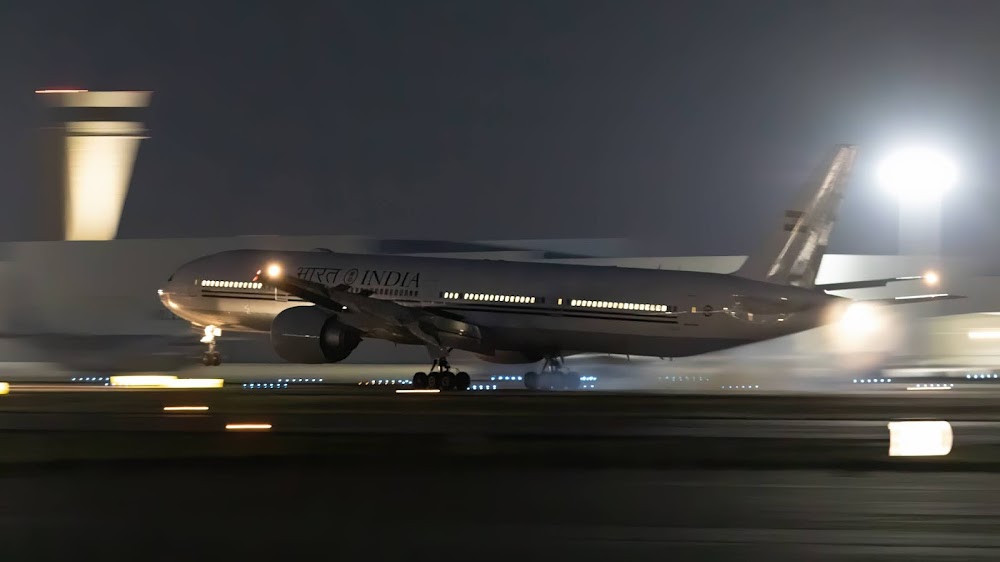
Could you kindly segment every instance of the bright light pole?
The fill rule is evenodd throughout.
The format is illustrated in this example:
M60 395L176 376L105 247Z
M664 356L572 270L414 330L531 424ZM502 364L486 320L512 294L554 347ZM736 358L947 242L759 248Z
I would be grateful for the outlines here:
M941 249L941 201L945 194L955 186L958 177L957 169L953 162L943 154L926 148L909 148L894 153L883 162L879 170L879 179L882 185L896 196L899 202L899 251L901 255L938 257Z
M946 193L955 186L958 176L956 165L945 154L926 148L918 147L901 150L890 155L879 167L879 179L882 185L896 196L899 206L898 237L898 253L909 258L910 267L925 268L929 266L940 272L941 234L941 202ZM922 330L911 331L910 336L917 349L928 349L933 342L928 333ZM923 315L934 316L940 313L936 304L926 304L921 307ZM937 273L925 275L925 283L936 286L940 280Z

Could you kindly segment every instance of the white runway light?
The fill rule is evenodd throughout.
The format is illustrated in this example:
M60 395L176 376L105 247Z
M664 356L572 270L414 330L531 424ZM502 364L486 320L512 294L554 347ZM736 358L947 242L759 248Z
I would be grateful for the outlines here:
M890 434L889 456L944 456L950 453L953 443L953 433L950 423L943 421L904 421L902 422L889 422L888 427Z
M183 411L205 411L209 410L209 406L164 406L162 410L166 412Z
M266 431L271 429L273 425L266 423L230 423L225 426L226 430L237 431Z
M110 385L116 387L141 388L198 389L213 388L221 388L224 384L224 379L180 379L172 375L120 375L110 377Z

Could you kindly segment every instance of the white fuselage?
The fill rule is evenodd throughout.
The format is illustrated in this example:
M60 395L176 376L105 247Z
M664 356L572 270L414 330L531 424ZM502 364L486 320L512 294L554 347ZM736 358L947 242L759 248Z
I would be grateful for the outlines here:
M288 275L331 286L372 291L371 298L389 300L405 306L425 308L481 327L496 350L540 354L590 352L676 357L705 353L798 332L823 324L832 297L818 291L760 282L722 274L503 261L256 250L238 250L211 255L186 264L173 275L160 296L165 306L179 316L199 326L215 325L223 330L268 332L275 315L290 307L313 305L253 280L266 264L280 262ZM741 296L804 303L801 312L777 314L742 313L738 302Z

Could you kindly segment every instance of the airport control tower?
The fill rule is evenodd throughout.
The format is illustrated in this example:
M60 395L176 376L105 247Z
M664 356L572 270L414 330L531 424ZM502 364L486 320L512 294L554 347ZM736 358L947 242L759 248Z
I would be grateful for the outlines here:
M144 115L151 98L151 91L37 90L46 112L46 121L41 134L41 171L37 187L39 204L38 230L32 238L39 240L111 240L116 236L140 141L147 137Z

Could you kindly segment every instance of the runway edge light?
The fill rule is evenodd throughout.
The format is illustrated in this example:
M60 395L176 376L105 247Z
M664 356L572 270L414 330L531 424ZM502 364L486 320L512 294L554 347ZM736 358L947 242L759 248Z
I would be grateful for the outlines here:
M205 378L201 379L192 378L180 379L172 375L150 375L118 375L110 377L110 384L114 387L147 388L190 389L222 388L224 384L224 379Z
M231 423L226 425L224 429L234 431L264 431L272 429L272 425L268 423Z
M181 411L205 411L209 410L209 406L164 406L162 410L166 412Z

